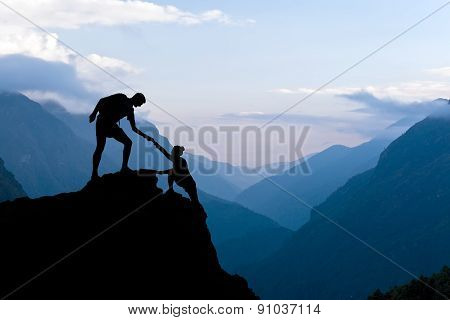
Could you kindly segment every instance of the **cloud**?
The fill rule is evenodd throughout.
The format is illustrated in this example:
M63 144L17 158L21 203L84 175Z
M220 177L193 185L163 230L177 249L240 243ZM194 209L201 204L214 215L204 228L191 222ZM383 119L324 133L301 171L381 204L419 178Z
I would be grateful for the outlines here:
M400 119L404 117L424 117L443 109L449 109L448 100L444 99L438 99L430 101L405 103L405 102L389 99L382 99L375 97L372 93L363 91L361 92L340 96L349 100L363 105L362 108L355 109L353 112L369 114L370 115L385 119Z
M22 90L21 93L25 95L32 100L41 103L47 103L52 102L56 103L61 107L67 111L71 113L78 114L85 114L91 112L97 101L99 97L97 95L93 96L84 96L86 97L64 95L54 91L32 90Z
M394 99L406 102L424 102L442 97L447 97L450 92L450 82L428 81L414 81L412 82L404 82L399 84L381 87L367 87L365 91L369 92L375 96L381 98Z
M114 90L123 88L122 84L99 69L102 69L113 75L114 77L126 82L133 76L142 72L142 70L122 60L96 54L90 54L86 57L93 62L91 63L79 56L74 56L71 63L74 67L77 73L79 79L90 91L94 91L99 93L111 91L114 87ZM101 68L96 68L92 63L93 63Z
M377 136L381 137L380 133L385 131L386 127L392 124L393 120L379 119L374 119L374 117L354 117L343 115L319 115L288 113L281 116L271 125L276 126L311 126L312 130L317 134L323 133L327 135L341 134L368 139ZM254 125L263 124L275 118L278 114L274 113L252 112L241 112L239 113L229 113L220 115L219 119L223 124L223 121L232 121L234 125L241 123L244 124L254 123ZM394 131L391 128L390 132Z
M0 35L0 56L5 55L20 54L34 57L49 61L57 61L72 64L85 70L87 68L82 63L86 61L80 57L74 52L63 45L58 40L58 35L54 33L50 35L31 28L4 26ZM96 64L109 71L121 75L138 73L140 70L128 63L119 59L95 54L87 54L87 58Z
M103 56L96 54L91 54L87 56L88 59L97 65L110 72L112 72L116 75L119 76L131 74L138 74L141 70L126 62L122 60L105 56Z
M316 92L315 94L322 94L335 95L348 94L356 92L361 91L361 88L353 88L349 87L349 88L342 87L340 88L325 88L321 90ZM274 93L285 94L309 94L314 93L317 89L302 87L298 88L292 89L285 88L282 88L270 90L270 92Z
M50 61L59 61L68 63L74 58L74 53L59 43L55 37L58 38L56 34L49 35L32 28L7 25L2 25L2 31L0 34L0 55L22 54Z
M447 99L439 99L431 101L410 103L386 98L381 99L368 92L363 91L359 91L354 93L338 96L358 104L359 107L344 113L336 113L332 110L329 115L318 115L294 113L288 113L283 115L278 118L276 124L283 125L310 125L320 130L331 130L331 132L338 132L348 134L357 135L368 138L395 138L406 130L415 123L430 115L450 114L450 107ZM248 123L251 122L264 123L274 118L279 114L273 113L266 113L258 111L246 111L248 112L230 113L223 114L218 117L222 121L228 121Z
M267 113L256 111L248 111L246 112L232 113L228 113L219 115L220 120L230 120L234 121L239 120L247 120L260 122L264 122L269 121L277 117L277 121L281 121L292 124L305 123L310 124L314 124L318 123L323 124L331 122L336 122L341 120L337 117L318 115L309 115L292 113L288 113L281 115L274 113Z
M93 91L103 91L107 88L111 88L117 86L113 79L104 75L100 76L102 72L90 63L57 41L57 34L48 35L35 29L5 26L0 34L0 57L11 55L20 55L33 57L52 62L60 62L70 65L75 71L80 81L84 82ZM130 77L142 71L126 61L93 53L86 55L88 59L115 76L125 80Z
M2 89L22 91L47 91L56 92L71 97L80 97L87 98L92 96L92 93L87 90L81 83L73 66L60 62L52 62L32 57L21 55L9 55L0 57L0 85Z
M375 97L382 99L391 99L406 102L423 102L450 95L450 82L440 81L412 81L410 82L404 82L396 84L381 86L351 87L345 87L325 88L315 93L317 94L334 95L338 96L343 95L348 95L362 93L369 93ZM312 88L303 88L291 89L284 88L280 89L271 90L271 92L282 94L310 94L316 90Z
M99 25L108 26L155 22L158 23L176 23L186 25L195 25L207 22L215 22L225 24L233 24L232 19L222 11L217 9L196 13L185 11L171 5L162 5L140 0L130 0L126 1L118 0L73 0L69 1L61 0L16 0L14 1L4 1L10 6L31 20L43 27L54 28L76 29L86 25ZM13 25L17 23L17 19L14 16L9 19L5 15L6 24Z
M42 59L21 55L0 56L0 89L10 91L19 91L35 101L55 100L62 105L69 111L74 113L87 112L98 99L99 93L88 89L85 82L80 81L76 68L72 65L61 62L53 61L47 61Z
M366 92L361 92L352 94L340 96L344 98L362 105L362 108L354 109L352 112L370 116L358 123L351 124L351 127L347 128L356 132L370 134L373 136L395 138L404 132L414 124L429 116L435 116L439 117L446 116L450 116L450 111L449 100L445 99L437 99L429 101L419 102L406 102L389 99L381 99L376 97L370 93ZM379 126L380 123L389 123L392 124L385 128Z
M450 67L443 67L439 68L435 68L426 70L429 74L435 75L443 77L450 77Z
M48 74L41 66L45 65L42 61L30 60L26 63L33 63L33 70L38 73L33 75L14 64L18 72L24 72L25 77L18 87L12 88L13 80L7 81L4 85L16 90L33 90L28 92L36 97L56 97L62 103L72 99L74 95L80 94L81 98L85 97L87 92L95 92L99 94L123 89L123 85L107 75L58 41L58 37L56 33L47 34L32 26L21 17L4 7L0 6L2 29L0 36L0 57L6 57L12 55L28 56L51 62L56 62L66 64L65 71L73 72L71 79L78 79L78 84L71 82L71 93L64 86L69 77L59 84L60 79L56 76L55 69L62 70L65 65L48 63L53 69ZM77 29L86 26L95 25L110 26L152 22L159 23L175 23L185 25L194 25L210 22L225 24L237 24L231 18L220 10L210 10L194 14L169 5L164 6L141 0L74 0L70 1L56 0L38 0L32 1L16 0L5 2L10 6L43 28ZM125 82L130 81L130 77L143 71L124 60L92 53L87 55L88 59L103 69ZM43 75L47 75L45 81L32 85L32 80L38 81ZM18 56L12 60L18 60Z
M11 26L3 26L0 35L0 58L2 62L2 69L16 76L10 79L5 79L0 86L23 92L26 90L29 95L36 99L49 96L56 99L65 106L71 105L75 107L80 104L79 102L89 96L102 94L106 92L123 89L124 86L57 41L57 34L49 35L35 29ZM133 76L142 71L126 61L93 53L86 55L88 59L103 69L126 82ZM5 61L12 61L10 65ZM24 64L18 63L20 59ZM12 86L16 83L17 87Z

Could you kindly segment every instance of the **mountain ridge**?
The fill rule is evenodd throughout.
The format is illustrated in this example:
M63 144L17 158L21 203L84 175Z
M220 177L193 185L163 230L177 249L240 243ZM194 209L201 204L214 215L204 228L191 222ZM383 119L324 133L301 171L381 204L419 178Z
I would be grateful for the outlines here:
M2 257L4 262L0 266L0 295L13 299L256 299L243 277L229 275L221 268L205 222L206 216L204 210L179 195L166 195L156 186L157 178L148 170L143 173L127 175L109 174L102 177L99 181L91 182L80 191L35 199L21 199L0 204L0 238L2 242ZM22 288L21 285L56 261L61 261Z
M352 148L341 145L334 145L309 158L306 163L310 170L310 174L304 174L302 164L291 168L280 175L270 177L270 182L266 178L242 192L235 200L240 204L275 220L283 226L292 230L296 230L309 220L310 209L300 203L285 191L280 189L277 185L314 206L325 200L329 195L353 176L366 170L376 165L379 155L390 142L386 139L375 139Z
M4 167L4 162L0 157L0 202L9 200L13 200L17 198L24 197L26 196L26 194L19 182L18 183L13 174L8 170Z
M243 266L255 263L270 255L280 248L286 239L292 235L292 231L281 226L270 218L252 211L244 207L237 203L215 197L204 192L200 191L199 196L204 208L208 213L207 223L212 235L213 242L217 250L220 262L226 271L233 272L239 272Z
M388 261L391 259L413 274L428 274L449 263L448 244L450 240L450 135L450 119L429 117L415 125L388 146L381 155L377 166L352 178L315 208L316 212L308 223L296 232L289 241L276 253L259 266L254 266L243 272L253 286L264 298L329 299L364 299L377 288L385 290L410 280L412 276ZM361 239L382 253L385 257L378 254L353 237ZM353 238L329 221L330 219L352 233ZM271 279L266 278L270 269Z
M71 191L82 187L84 181L90 178L91 158L87 156L93 152L94 146L81 139L65 124L54 116L43 109L41 105L19 93L9 92L0 92L0 155L4 161L7 168L11 171L30 197L36 197ZM113 167L108 159L105 159L105 167L109 168Z

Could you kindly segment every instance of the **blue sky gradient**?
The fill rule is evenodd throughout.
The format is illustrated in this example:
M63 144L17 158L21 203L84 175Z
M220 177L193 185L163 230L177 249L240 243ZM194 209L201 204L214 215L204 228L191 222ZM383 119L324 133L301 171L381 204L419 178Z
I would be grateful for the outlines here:
M75 28L48 23L47 29L84 54L95 54L122 60L135 68L137 72L118 74L121 79L137 90L142 91L178 118L195 127L206 124L217 125L223 124L223 115L235 114L234 120L238 125L263 124L261 120L250 119L244 115L253 112L269 115L276 114L292 104L384 43L446 2L440 1L297 1L212 1L196 0L188 1L152 1L159 5L171 5L195 15L213 9L221 10L231 21L227 24L217 20L191 25L180 23L140 22L126 21L112 25L97 23L87 23ZM392 99L404 103L430 100L445 96L446 90L450 88L450 71L445 68L450 66L448 34L450 28L450 5L330 85L330 90L316 95L290 112L298 125L302 127L301 117L324 117L323 127L318 120L311 121L312 128L307 151L314 152L330 144L337 143L353 145L368 139L395 119L379 117L376 122L372 116L367 123L373 130L356 130L351 134L343 134L332 125L330 118L338 118L352 126L357 121L364 121L368 116L352 111L360 109L360 102L343 98L341 94L353 94L360 90L368 91L379 99ZM102 83L101 89L96 88L99 96L117 91L132 93L96 70L90 70L90 80L84 82L87 88L95 85L95 79ZM147 104L142 115L157 123L177 126L177 121ZM72 111L86 111L92 106L83 101L76 110L76 104L72 104ZM1 7L0 15L10 17L11 13ZM287 116L277 124L286 125ZM106 13L98 11L99 17Z

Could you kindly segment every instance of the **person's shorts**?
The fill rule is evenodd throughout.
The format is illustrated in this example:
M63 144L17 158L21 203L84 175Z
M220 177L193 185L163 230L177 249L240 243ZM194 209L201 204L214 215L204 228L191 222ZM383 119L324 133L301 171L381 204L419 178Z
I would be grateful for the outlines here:
M100 117L97 118L96 127L96 132L97 136L102 136L110 138L122 133L123 130L116 124L118 123L111 123Z

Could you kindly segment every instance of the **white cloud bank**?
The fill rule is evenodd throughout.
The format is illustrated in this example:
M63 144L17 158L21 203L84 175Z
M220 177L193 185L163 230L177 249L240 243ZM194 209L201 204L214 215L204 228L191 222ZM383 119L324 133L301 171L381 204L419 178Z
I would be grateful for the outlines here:
M69 1L65 0L15 0L4 3L25 17L43 28L53 28L74 29L90 25L98 25L111 26L150 22L165 23L176 23L188 25L193 25L208 22L214 22L233 25L234 21L220 10L215 9L196 14L168 5L164 6L140 0L73 0ZM81 68L81 73L86 75L86 67L77 59L75 54L56 40L57 34L48 35L34 27L22 17L0 3L0 21L3 29L0 35L0 55L17 54L22 54L50 61L60 61L66 63L74 63ZM138 69L126 62L115 58L102 56L94 53L87 56L90 60L109 71L120 75L137 73Z
M392 99L405 102L417 102L432 100L439 98L445 98L450 96L450 82L446 81L413 81L409 82L404 82L396 84L381 86L351 87L343 87L325 88L315 93L317 94L336 95L336 96L354 94L360 92L367 92L380 99ZM271 90L271 92L281 94L310 94L314 92L315 88L297 88L293 89L282 88ZM450 67L448 71L450 76Z
M54 32L50 35L33 28L6 25L8 26L3 27L0 36L0 57L12 55L21 55L41 59L50 62L61 62L71 66L75 69L77 77L86 87L89 91L102 91L107 88L111 88L115 80L106 76L97 68L71 50L66 47L57 40L58 36ZM100 55L95 53L91 53L86 56L92 62L108 72L125 80L131 76L138 74L141 70L127 62L116 58ZM99 74L103 75L99 78Z
M450 67L442 67L440 68L436 68L425 70L429 73L433 75L435 75L443 77L450 77Z
M327 94L334 95L349 94L357 92L362 90L361 88L353 87L355 88L347 87L339 87L337 88L325 88L316 92L315 94ZM311 88L301 87L299 88L292 89L286 88L284 88L274 89L269 92L275 93L284 94L310 94L314 93L317 89Z
M235 23L230 17L220 10L215 9L197 13L182 10L172 5L160 5L145 1L139 0L129 0L125 1L119 0L35 0L10 0L4 2L11 7L42 27L74 29L79 28L85 25L99 25L110 26L149 22L166 23L176 23L188 25L194 25L206 22L216 22L226 24ZM15 25L18 21L15 17L2 14L3 23L10 25Z
M105 75L99 78L100 70L58 41L57 33L46 34L25 20L28 19L39 26L47 30L56 28L65 29L76 29L86 26L95 25L110 26L143 23L175 23L183 25L195 25L212 22L230 25L237 23L220 10L215 9L197 13L193 13L168 5L164 6L140 0L73 0L69 1L65 0L5 0L5 4L18 12L14 12L0 3L0 21L2 28L0 35L0 57L11 55L22 55L40 59L51 62L62 62L73 67L79 80L85 85L87 90L95 92L110 91L118 85L115 80ZM122 80L127 82L130 77L142 71L126 61L90 52L86 57L98 66ZM33 95L38 96L58 97L60 103L67 102L59 92L44 92L34 91ZM254 23L250 20L243 23Z
M379 99L391 99L407 103L414 102L422 102L432 100L439 98L446 98L450 96L450 80L446 80L450 77L450 67L438 67L424 70L423 74L430 76L434 76L432 80L427 80L409 81L390 84L382 86L350 87L328 87L316 92L316 88L298 87L300 88L281 88L270 90L270 92L280 94L303 95L312 94L331 95L342 96L360 93L368 93Z

